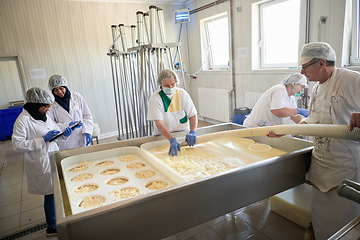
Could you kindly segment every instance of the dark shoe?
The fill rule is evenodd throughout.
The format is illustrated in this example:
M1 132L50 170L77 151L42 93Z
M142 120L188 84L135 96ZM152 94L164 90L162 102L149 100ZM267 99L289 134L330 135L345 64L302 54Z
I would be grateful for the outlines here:
M55 228L47 228L46 231L46 236L48 237L53 236L57 236L57 229Z

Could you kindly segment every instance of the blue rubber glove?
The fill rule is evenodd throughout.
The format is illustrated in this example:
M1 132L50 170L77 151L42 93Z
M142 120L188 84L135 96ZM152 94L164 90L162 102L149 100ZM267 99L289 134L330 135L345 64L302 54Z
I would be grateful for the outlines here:
M87 146L91 143L92 139L92 135L88 133L85 134L86 146Z
M73 121L69 123L69 127L70 126L76 123L78 121ZM84 124L80 123L79 125L74 128L75 129L79 128Z
M194 146L196 143L196 137L197 139L196 132L192 130L189 132L190 133L186 135L185 140L186 140L188 145L190 146Z
M69 128L66 128L63 135L67 137L71 135L73 132L73 130L72 129L68 127Z
M174 138L170 140L170 146L169 150L168 155L172 156L176 156L178 155L178 151L180 151L180 144L176 138Z
M45 142L49 142L51 138L52 138L59 133L60 133L60 131L54 130L50 130L47 134L43 136L43 138Z
M297 114L299 114L305 117L308 117L308 110L306 109L296 108L297 110Z

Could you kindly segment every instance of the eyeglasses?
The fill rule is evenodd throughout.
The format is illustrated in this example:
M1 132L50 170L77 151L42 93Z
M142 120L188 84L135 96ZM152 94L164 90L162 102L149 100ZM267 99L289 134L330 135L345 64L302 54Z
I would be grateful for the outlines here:
M320 60L316 60L318 61L315 61L305 66L302 66L302 70L304 70L308 67L318 62Z

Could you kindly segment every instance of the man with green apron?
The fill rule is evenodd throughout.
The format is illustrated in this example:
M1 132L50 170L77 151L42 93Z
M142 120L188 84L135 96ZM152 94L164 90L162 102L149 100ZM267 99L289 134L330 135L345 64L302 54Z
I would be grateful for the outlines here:
M172 136L171 132L190 130L185 139L190 147L196 144L196 130L198 121L197 118L197 111L189 94L183 89L176 87L179 83L179 79L176 73L169 69L163 69L158 75L157 83L159 84L160 89L156 91L150 96L149 101L147 120L154 121L155 124L153 134L158 135L162 134L167 139L170 141L169 155L177 156L180 149L180 144L177 139Z

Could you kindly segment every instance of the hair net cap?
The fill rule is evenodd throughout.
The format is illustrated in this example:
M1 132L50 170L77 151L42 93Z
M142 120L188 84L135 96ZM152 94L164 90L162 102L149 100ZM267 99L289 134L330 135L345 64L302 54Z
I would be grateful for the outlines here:
M62 86L67 86L67 80L63 77L59 75L52 75L49 79L49 89L51 90L57 87Z
M158 85L161 85L163 79L168 79L166 78L174 79L177 85L178 83L179 85L180 81L176 73L172 70L168 69L165 69L159 72L161 73L158 74L157 81Z
M295 73L282 80L282 82L284 85L299 84L303 85L306 88L308 88L307 79L305 76L299 73Z
M37 87L33 87L33 88L28 89L26 93L26 102L34 103L51 104L54 102L54 97L52 94L45 90Z
M309 43L304 45L301 51L300 58L298 62L298 66L302 65L310 61L315 58L328 60L329 61L334 61L336 60L336 56L335 52L330 45L324 42L312 42L314 43Z

